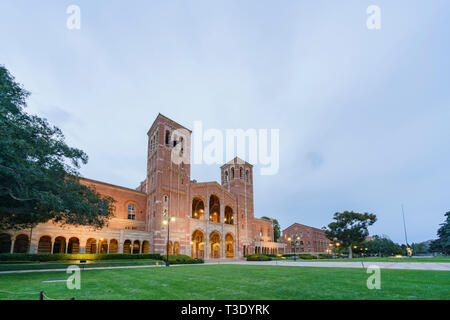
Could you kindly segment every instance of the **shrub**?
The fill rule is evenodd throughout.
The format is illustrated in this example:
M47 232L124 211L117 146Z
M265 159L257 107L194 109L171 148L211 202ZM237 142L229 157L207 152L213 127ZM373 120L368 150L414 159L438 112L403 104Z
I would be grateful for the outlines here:
M12 254L0 254L0 261L39 261L43 262L50 261L73 260L102 260L125 259L149 259L162 260L160 253L142 254L77 254L28 254L14 253Z
M315 256L310 254L300 254L298 255L300 259L304 259L308 260L315 259L319 259Z
M319 259L332 259L333 257L333 255L331 254L319 254Z
M205 262L201 259L195 259L189 256L180 254L178 255L169 255L169 263L172 264L192 264L203 263ZM163 256L162 258L165 262L166 260L166 256Z
M247 261L271 261L272 259L272 258L266 255L258 254L254 254L252 255L248 255L247 257Z

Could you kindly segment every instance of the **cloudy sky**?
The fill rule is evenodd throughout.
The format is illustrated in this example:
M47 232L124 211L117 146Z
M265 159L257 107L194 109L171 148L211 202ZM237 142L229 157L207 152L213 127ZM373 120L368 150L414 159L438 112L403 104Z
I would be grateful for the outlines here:
M255 215L277 217L283 228L294 222L320 227L329 223L334 212L346 210L376 213L380 220L370 229L372 234L385 234L398 242L404 242L401 207L404 203L409 241L433 239L445 213L449 211L450 153L450 24L448 20L450 2L444 0L422 1L352 0L306 1L110 1L29 1L1 0L0 5L0 60L31 93L28 111L45 117L63 130L70 145L83 149L90 157L89 163L80 170L84 176L132 188L145 178L148 129L159 112L192 129L195 120L201 120L205 129L280 129L280 169L277 175L261 176L257 165L255 176ZM191 178L201 181L219 180L219 165L194 165ZM68 30L66 8L73 3L81 8L81 30ZM366 8L373 3L381 8L381 30L368 30Z

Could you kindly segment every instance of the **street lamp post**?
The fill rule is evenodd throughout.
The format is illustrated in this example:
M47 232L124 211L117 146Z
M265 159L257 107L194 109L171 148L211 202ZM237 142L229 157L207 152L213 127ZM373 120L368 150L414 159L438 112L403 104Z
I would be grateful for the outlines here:
M291 243L291 246L295 247L294 248L294 262L296 262L296 256L297 250L296 252L297 244L297 243L300 238L298 235L296 239L297 241L297 242L291 241L292 240L289 236L288 241L292 242Z
M170 232L170 223L175 221L175 217L169 217L168 220L163 220L163 224L166 225L167 225L167 236L166 253L166 267L168 267L170 266L169 259L169 250Z

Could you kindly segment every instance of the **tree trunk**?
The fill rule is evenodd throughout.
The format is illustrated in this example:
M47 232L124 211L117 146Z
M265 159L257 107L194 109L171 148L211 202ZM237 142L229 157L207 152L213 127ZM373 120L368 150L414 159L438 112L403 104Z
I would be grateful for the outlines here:
M349 258L353 258L352 249L352 245L350 245L349 248Z

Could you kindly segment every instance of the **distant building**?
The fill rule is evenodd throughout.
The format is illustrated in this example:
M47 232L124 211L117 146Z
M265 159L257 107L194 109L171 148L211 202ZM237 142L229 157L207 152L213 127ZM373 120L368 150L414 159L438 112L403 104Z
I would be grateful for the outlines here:
M309 253L313 254L322 253L332 253L332 245L330 241L326 236L324 231L320 229L298 223L294 223L282 231L282 235L278 241L286 245L285 249L285 253Z

